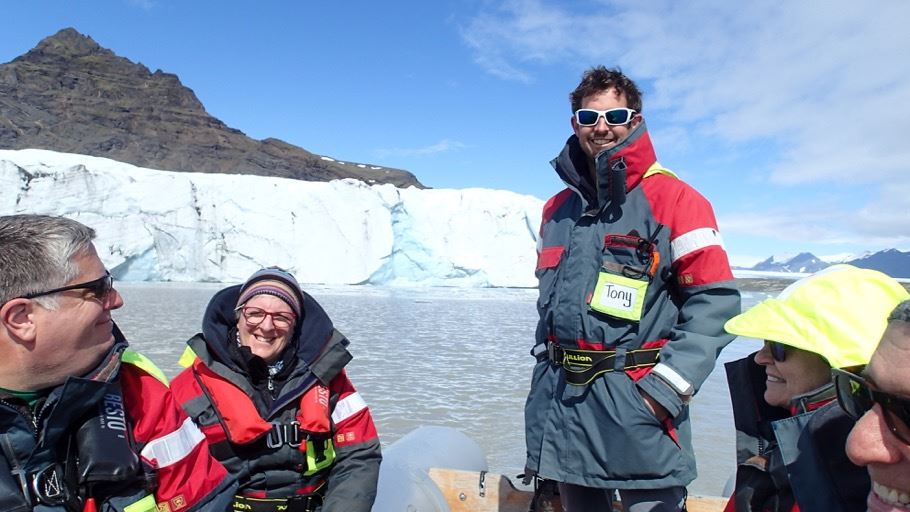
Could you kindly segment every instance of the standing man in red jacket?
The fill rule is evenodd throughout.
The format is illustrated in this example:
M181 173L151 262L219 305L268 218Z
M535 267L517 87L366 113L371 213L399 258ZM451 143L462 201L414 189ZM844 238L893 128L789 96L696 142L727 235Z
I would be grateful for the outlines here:
M175 402L159 370L141 355L128 351L126 341L113 322L111 312L124 304L93 245L94 230L68 218L34 215L0 216L0 511L30 511L223 512L229 505L237 485L221 464L211 457L205 437Z
M626 512L677 511L683 508L687 486L697 475L691 441L688 404L715 365L717 354L734 338L723 330L724 322L740 312L740 299L710 204L700 194L658 163L642 114L641 94L635 83L619 71L598 66L587 71L571 96L573 134L552 164L567 188L545 203L538 246L539 318L533 355L537 358L526 409L527 474L558 481L564 506L571 512L609 510L613 490L618 489Z

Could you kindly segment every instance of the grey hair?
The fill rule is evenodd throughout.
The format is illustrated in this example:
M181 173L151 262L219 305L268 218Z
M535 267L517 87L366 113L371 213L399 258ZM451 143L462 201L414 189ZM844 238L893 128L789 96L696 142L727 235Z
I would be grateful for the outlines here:
M73 260L78 255L89 248L96 234L94 230L76 221L62 217L27 214L0 216L0 305L14 298L63 286L78 275L79 269ZM51 296L34 299L46 309L56 309L58 302Z
M888 318L888 322L899 321L906 323L910 323L910 300L905 300L896 306L894 310L890 314Z

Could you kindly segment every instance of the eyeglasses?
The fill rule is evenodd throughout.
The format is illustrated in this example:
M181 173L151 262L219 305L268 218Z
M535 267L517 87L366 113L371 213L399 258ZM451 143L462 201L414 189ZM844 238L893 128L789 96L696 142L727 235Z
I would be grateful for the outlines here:
M892 394L873 389L871 384L865 379L859 375L839 369L832 369L832 374L834 381L838 401L843 410L854 419L858 420L877 403L882 407L885 422L892 433L901 441L906 444L910 444L910 399L902 398Z
M268 312L260 308L254 307L241 307L242 315L247 324L252 327L258 326L264 321L266 317L271 317L273 325L277 328L283 330L289 330L295 321L295 316L288 313L276 313Z
M583 126L592 126L596 125L600 117L603 117L607 125L616 126L628 124L636 114L635 110L627 108L615 108L606 110L580 109L575 112L575 118L578 125Z
M769 340L765 340L765 342L769 348L772 358L777 362L783 362L786 360L787 350L787 345L779 342Z
M82 283L75 284L53 289L41 292L33 293L22 296L22 298L31 299L70 290L78 290L83 289L87 290L95 297L103 301L113 289L113 278L108 270L104 276L94 280Z

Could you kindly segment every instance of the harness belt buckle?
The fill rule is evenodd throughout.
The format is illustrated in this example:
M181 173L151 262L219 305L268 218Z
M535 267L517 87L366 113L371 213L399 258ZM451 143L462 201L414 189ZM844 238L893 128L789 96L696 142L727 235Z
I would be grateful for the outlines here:
M268 433L266 441L267 447L272 449L279 448L284 444L286 438L285 433L284 425L278 422L274 422L271 429Z
M315 493L296 496L288 499L288 508L290 512L315 512L319 506L323 505L323 498L321 494Z
M303 441L303 436L299 427L300 423L295 420L288 424L273 421L272 428L268 433L266 441L267 446L272 449L279 448L285 444L287 444L292 447L299 447Z
M562 366L564 362L565 353L563 348L559 344L555 342L548 342L547 348L547 352L548 358L550 362L557 366Z
M62 478L58 470L57 466L53 464L33 474L31 480L31 489L38 502L45 505L60 505L65 503L67 499L67 495Z
M302 433L300 429L300 423L296 420L287 425L286 426L286 438L287 442L290 446L295 448L299 447L302 443L304 439Z

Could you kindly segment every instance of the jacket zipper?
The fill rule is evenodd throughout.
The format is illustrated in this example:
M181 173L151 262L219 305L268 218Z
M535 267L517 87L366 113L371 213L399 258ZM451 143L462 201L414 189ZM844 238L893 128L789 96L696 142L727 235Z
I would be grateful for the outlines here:
M31 411L27 414L23 413L21 409L11 404L5 400L0 400L0 404L2 404L16 412L18 415L26 416L29 420L33 429L33 435L37 441L39 437L39 425L42 414L47 407L47 400L45 400L37 411L31 412Z

